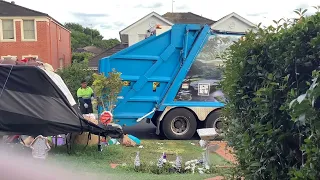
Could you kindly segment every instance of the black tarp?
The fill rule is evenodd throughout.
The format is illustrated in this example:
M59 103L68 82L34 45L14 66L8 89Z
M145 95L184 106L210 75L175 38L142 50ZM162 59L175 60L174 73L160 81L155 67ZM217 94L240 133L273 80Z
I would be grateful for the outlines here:
M110 125L106 126L102 125L96 125L84 119L82 115L79 112L77 105L72 106L63 92L57 85L48 75L46 72L38 67L32 66L0 65L0 131L5 132L23 135L30 135L34 136L39 135L48 136L62 134L81 132L90 132L97 135L108 136L116 138L122 136L122 128L119 126Z

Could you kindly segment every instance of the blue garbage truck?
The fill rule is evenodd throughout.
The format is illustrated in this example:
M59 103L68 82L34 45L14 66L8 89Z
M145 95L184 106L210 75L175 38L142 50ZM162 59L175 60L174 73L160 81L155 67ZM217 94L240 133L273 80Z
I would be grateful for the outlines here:
M106 75L114 69L122 73L121 77L126 83L118 97L118 101L113 112L113 118L115 123L125 126L133 126L145 119L149 122L151 122L157 127L156 134L162 134L169 139L178 140L192 139L198 128L212 128L221 129L222 125L220 118L220 114L221 110L224 106L225 98L218 86L223 77L223 67L224 63L223 54L232 43L239 40L244 34L240 33L233 33L213 31L208 25L180 24L178 25L173 25L171 29L161 34L152 36L129 47L109 57L102 58L99 63L99 73L103 73Z

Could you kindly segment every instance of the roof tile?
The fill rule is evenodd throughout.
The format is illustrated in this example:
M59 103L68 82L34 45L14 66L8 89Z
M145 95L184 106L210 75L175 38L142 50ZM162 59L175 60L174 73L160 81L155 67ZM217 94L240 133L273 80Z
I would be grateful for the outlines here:
M204 24L211 25L215 23L216 21L209 19L193 13L191 12L185 12L173 13L167 12L167 13L163 15L163 17L175 24Z
M99 60L105 57L111 56L112 55L128 47L128 44L118 44L113 47L106 50L100 54L99 54L95 56L89 60L89 64L88 64L90 68L97 68L99 65Z
M2 0L0 0L0 16L47 16L49 15L38 11L37 11L20 6L15 4L16 3L12 3Z

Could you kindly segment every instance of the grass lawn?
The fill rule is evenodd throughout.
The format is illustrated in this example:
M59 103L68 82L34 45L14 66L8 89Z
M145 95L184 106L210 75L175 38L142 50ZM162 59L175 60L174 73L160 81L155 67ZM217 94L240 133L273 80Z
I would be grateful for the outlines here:
M69 155L66 151L66 147L53 148L49 157L51 162L66 165L74 170L78 172L99 174L100 176L109 177L104 179L117 179L130 178L130 180L137 179L174 179L183 178L184 180L191 179L189 180L203 179L217 175L222 175L228 171L224 169L217 169L217 174L208 175L190 174L181 174L160 175L144 173L135 173L132 168L135 157L137 151L140 151L140 159L142 163L150 164L150 162L156 163L162 153L166 152L168 161L174 161L177 153L182 157L183 163L190 160L202 157L203 150L198 145L192 145L191 142L195 144L199 141L172 141L150 140L143 140L141 144L145 147L142 150L137 147L124 147L120 145L114 145L104 148L102 152L97 152L97 146L88 147L84 149L84 146L73 146L73 152ZM230 165L230 163L226 161L220 156L215 154L211 154L210 157L211 162L215 165ZM115 169L110 168L110 163L121 164L128 164L125 168L119 166Z

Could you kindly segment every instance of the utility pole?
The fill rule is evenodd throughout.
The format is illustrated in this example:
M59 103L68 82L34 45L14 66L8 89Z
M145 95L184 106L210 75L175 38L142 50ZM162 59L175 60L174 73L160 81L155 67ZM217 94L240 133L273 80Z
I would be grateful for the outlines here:
M91 46L93 46L93 26L94 25L90 24L91 28Z
M173 10L174 2L176 1L172 0L172 12L173 14Z

